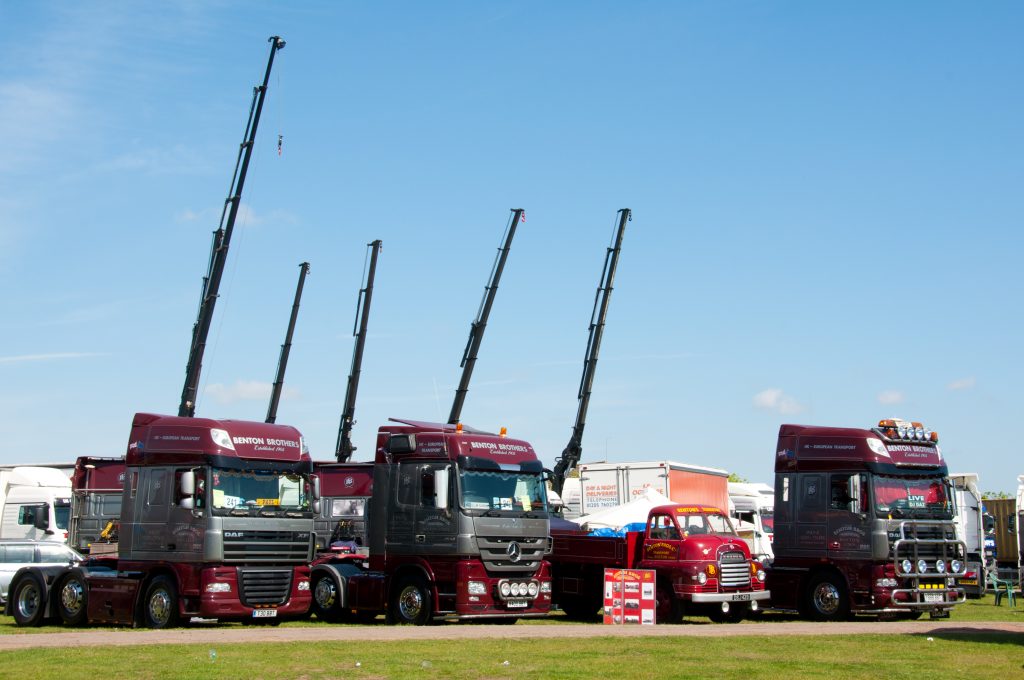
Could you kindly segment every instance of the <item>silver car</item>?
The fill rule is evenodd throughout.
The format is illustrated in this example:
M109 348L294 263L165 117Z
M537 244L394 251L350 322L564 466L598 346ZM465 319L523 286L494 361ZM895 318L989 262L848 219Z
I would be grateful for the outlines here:
M84 560L83 556L65 544L54 542L43 542L20 540L0 540L0 611L6 602L10 583L15 573L23 567L44 564L76 564Z

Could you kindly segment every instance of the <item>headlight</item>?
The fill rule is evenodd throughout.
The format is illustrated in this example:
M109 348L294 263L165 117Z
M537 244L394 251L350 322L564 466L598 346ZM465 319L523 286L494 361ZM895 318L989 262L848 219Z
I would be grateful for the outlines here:
M310 591L310 582L304 579L297 582L297 591Z
M478 581L472 581L472 580L468 582L468 593L474 595L482 595L486 594L487 590L486 583Z
M707 573L701 572L697 575L697 580L700 585L703 585L707 583L708 578L706 574Z
M528 587L528 592L531 597L537 597L540 588L537 582L531 582Z
M904 559L901 563L901 573L908 574L912 572L912 566L913 568L912 562L908 559Z
M511 594L511 584L507 581L501 583L499 589L502 597L509 597Z
M928 568L927 567L927 563L924 559L920 559L917 563L917 569L919 573L923 573L927 572Z
M209 583L205 586L205 591L208 593L213 593L232 592L231 583L219 582Z
M766 572L763 570L759 570L756 575L758 581L763 583L766 579Z
M963 568L963 563L959 560L952 560L950 565L952 572L958 574L962 572Z
M897 428L897 434L900 439L904 439L907 437L908 429L906 425L901 424Z
M944 560L938 559L935 566L937 572L940 574L946 573L946 564Z

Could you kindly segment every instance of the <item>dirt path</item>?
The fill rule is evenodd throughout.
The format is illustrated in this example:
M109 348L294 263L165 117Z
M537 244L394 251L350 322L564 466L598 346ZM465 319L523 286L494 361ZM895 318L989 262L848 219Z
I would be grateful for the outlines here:
M267 642L445 640L492 638L513 638L520 639L560 637L571 638L612 636L617 637L706 637L894 634L910 634L934 636L971 635L1006 633L1018 635L1024 645L1024 622L881 622L859 621L825 624L806 622L765 623L754 625L676 625L615 627L596 625L445 625L421 627L404 627L383 625L279 628L255 627L233 628L198 627L159 631L71 631L58 633L18 634L0 635L0 651L41 647L153 645L158 644L221 644Z

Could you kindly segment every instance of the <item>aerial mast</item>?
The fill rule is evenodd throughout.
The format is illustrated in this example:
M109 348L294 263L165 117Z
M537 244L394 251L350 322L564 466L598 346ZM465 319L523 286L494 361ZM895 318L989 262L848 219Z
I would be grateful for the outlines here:
M472 322L468 340L460 366L464 369L456 394L448 421L449 425L459 423L466 395L492 305L497 291L498 285L518 223L523 219L524 209L511 209L512 215L503 245L499 250L492 271L489 282L486 287L476 320Z
M300 272L292 309L284 344L282 344L277 373L273 387L267 415L265 422L272 424L276 422L277 411L283 387L283 383L299 309L305 279L310 269L309 262L304 262L300 265Z
M354 424L355 406L369 316L378 255L382 246L382 241L378 239L366 245L370 250L370 259L364 286L360 289L357 301L356 317L353 334L356 339L353 352L352 364L347 383L346 393L336 446L336 457L339 462L346 462L351 459L352 454L356 449L351 440L351 431Z
M566 474L579 463L582 453L582 439L608 308L614 283L614 279L626 225L631 219L631 209L620 209L618 213L618 226L614 246L607 249L602 277L596 292L589 330L589 336L585 358L583 373L578 393L579 402L577 415L569 442L558 459L551 477L552 487L556 493L561 494Z
M197 320L194 326L185 379L178 415L184 417L194 417L196 400L203 356L227 256L230 241L240 205L240 201L268 86L271 71L276 53L285 46L285 41L276 35L269 38L271 47L263 83L255 87L243 141L240 146L233 177L223 209L219 228L214 234L208 273L203 280L201 299Z

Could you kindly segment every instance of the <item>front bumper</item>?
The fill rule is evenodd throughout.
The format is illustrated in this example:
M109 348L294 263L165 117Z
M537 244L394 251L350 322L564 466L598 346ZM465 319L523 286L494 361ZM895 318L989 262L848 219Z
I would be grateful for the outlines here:
M766 600L770 598L770 590L760 590L756 591L729 593L695 593L688 596L694 603L744 602Z

